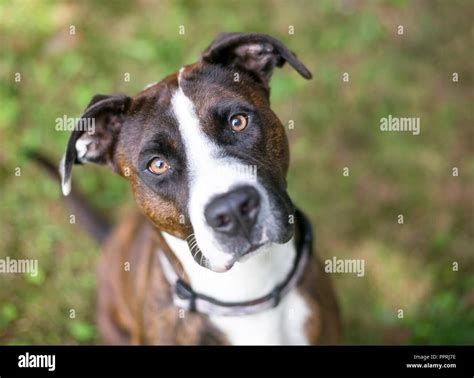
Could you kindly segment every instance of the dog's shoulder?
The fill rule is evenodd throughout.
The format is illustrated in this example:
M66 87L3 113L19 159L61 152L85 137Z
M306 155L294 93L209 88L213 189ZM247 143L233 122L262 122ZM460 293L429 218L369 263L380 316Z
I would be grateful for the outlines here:
M142 214L138 212L122 219L105 243L99 265L98 319L103 338L109 343L116 344L222 344L226 342L220 333L212 326L204 315L184 312L173 305L170 287L164 275L158 254L168 247L161 235Z
M152 251L156 242L153 236L152 228L144 216L137 212L125 217L113 230L104 243L98 266L98 319L103 338L109 343L118 344L139 343L141 338L139 330L140 328L137 315L144 295L149 277L148 266L152 257Z
M298 289L311 309L311 314L306 323L306 330L310 344L336 344L340 342L342 329L340 319L340 313L334 288L330 278L324 270L324 266L318 255L314 254L309 261L306 271L298 287Z

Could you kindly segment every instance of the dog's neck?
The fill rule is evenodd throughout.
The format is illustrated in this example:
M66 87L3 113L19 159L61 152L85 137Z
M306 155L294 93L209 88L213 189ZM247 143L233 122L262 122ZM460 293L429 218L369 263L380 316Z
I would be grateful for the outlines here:
M272 244L255 251L252 256L248 256L244 261L235 263L229 271L222 273L214 272L197 264L193 258L185 241L163 232L162 234L170 248L181 264L189 280L190 285L195 291L222 301L232 302L253 300L268 294L287 277L293 266L296 256L294 237L286 244Z

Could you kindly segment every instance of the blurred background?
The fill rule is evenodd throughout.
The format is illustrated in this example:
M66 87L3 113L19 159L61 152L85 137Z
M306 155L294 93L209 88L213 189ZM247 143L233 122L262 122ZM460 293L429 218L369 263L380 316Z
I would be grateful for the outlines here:
M134 93L195 60L220 31L258 31L273 35L289 46L315 75L313 81L305 81L287 67L274 72L271 97L273 108L285 125L293 119L296 127L288 131L292 151L289 184L291 197L312 219L316 232L316 246L321 258L365 259L365 276L360 278L353 274L332 274L340 302L347 344L457 344L474 343L474 134L473 121L474 3L470 1L209 1L0 1L0 257L39 259L39 276L0 274L0 344L79 344L100 343L95 325L95 268L100 248L76 225L69 223L69 211L61 199L59 186L23 155L26 148L39 149L58 162L64 151L69 133L55 131L55 118L64 116L77 117L96 93ZM127 183L104 168L88 165L75 171L75 183L91 202L113 220L135 208ZM379 119L388 115L421 118L421 134L380 132ZM350 167L350 177L343 177L343 167ZM404 224L398 224L398 214L404 214ZM398 309L404 309L404 319L398 319ZM399 24L404 27L404 35L397 34ZM459 176L452 176L453 166L459 169ZM15 73L21 73L21 82L15 82ZM349 73L349 82L343 82L343 73ZM453 272L453 262L458 262L459 270ZM294 27L294 35L287 34L290 25ZM21 176L15 176L15 168L21 168ZM179 34L180 25L185 27L185 35ZM458 73L459 80L453 83L453 73ZM77 317L69 318L71 308Z

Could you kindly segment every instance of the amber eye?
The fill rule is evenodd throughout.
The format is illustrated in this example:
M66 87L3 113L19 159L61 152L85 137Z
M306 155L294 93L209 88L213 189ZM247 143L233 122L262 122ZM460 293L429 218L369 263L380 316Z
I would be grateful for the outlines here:
M170 166L167 161L161 158L153 158L148 164L148 170L154 174L159 175L160 175L167 171L170 167Z
M244 130L247 126L248 122L248 119L246 115L242 114L239 114L232 116L229 121L231 127L234 132L240 132Z

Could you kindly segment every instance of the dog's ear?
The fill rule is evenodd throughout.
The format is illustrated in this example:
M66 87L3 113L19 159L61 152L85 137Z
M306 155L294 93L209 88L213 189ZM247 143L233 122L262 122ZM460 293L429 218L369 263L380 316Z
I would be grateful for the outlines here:
M203 61L210 63L219 64L235 67L250 73L258 80L263 83L266 88L275 66L282 67L286 61L302 76L307 79L311 79L312 76L310 72L296 57L288 48L275 38L261 33L220 33L203 53L202 56Z
M61 185L63 194L68 195L71 188L71 175L73 164L81 164L91 162L102 164L113 164L113 157L116 141L123 122L124 115L130 103L130 97L123 95L96 95L92 99L82 115L80 121L76 125L70 136L64 156L61 161L59 169L61 176Z

